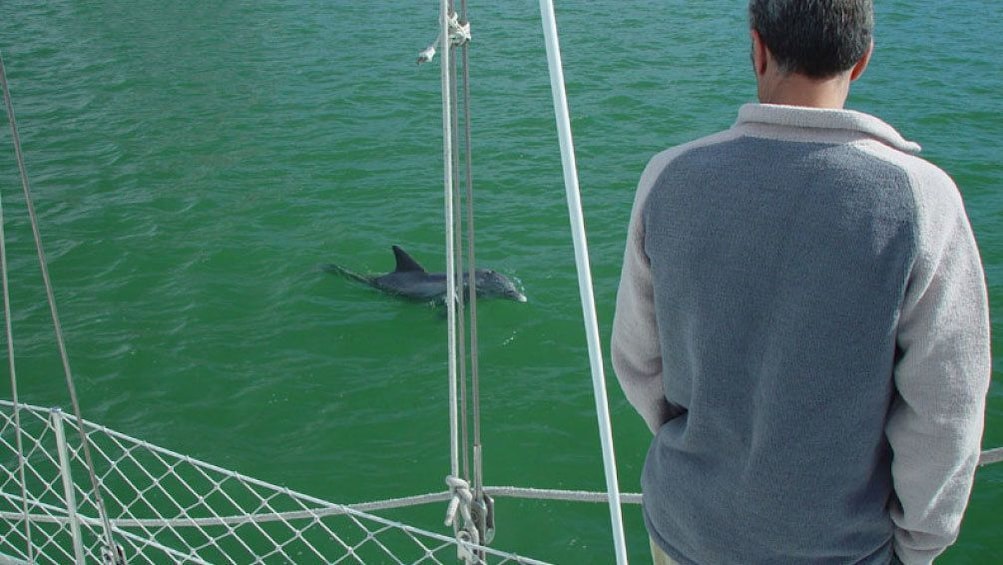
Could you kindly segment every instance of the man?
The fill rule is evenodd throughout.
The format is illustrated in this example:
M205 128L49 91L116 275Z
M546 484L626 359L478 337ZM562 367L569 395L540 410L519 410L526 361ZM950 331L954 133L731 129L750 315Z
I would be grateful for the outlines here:
M644 516L657 562L708 565L772 563L888 564L897 558L908 565L929 563L956 539L978 459L990 365L989 317L984 277L976 244L957 188L943 171L913 155L920 149L878 118L842 109L852 82L864 72L872 52L873 9L871 0L751 0L749 7L753 64L760 103L743 106L732 129L663 152L652 159L641 177L631 218L612 337L613 363L627 397L655 434L643 469Z

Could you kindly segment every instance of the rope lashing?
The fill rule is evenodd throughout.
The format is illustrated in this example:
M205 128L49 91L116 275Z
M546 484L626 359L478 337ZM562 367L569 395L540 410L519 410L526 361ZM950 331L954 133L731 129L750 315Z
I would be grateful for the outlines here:
M454 12L448 17L449 33L449 37L452 45L458 47L466 44L471 41L470 21L460 23L458 14Z
M471 507L474 502L469 483L464 479L454 476L446 476L446 483L452 496L447 509L445 526L453 526L456 532L457 546L457 558L467 563L480 563L481 561L475 550L467 545L480 545L480 534L472 516ZM462 527L456 523L457 511L462 516Z
M472 37L470 25L470 21L460 23L458 13L452 12L448 17L448 34L451 46L458 47L466 44L470 42ZM417 61L418 65L431 62L436 54L441 40L437 37L434 41L418 54Z
M446 476L446 483L452 497L447 508L446 518L444 522L446 526L454 526L456 515L458 511L461 515L464 525L472 523L471 506L473 502L473 496L468 482L461 478L454 476Z

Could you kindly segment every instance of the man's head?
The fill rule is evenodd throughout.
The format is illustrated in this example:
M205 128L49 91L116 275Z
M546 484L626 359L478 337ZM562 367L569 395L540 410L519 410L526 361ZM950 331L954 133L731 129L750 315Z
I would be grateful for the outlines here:
M787 73L797 73L813 79L826 79L850 70L870 51L874 22L872 0L749 0L750 27L758 35L782 70Z

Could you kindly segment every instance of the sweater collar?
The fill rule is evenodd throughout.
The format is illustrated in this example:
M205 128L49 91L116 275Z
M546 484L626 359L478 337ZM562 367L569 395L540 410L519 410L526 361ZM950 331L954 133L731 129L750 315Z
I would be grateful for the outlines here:
M792 106L750 103L741 106L736 126L755 123L783 127L841 130L860 132L874 138L883 143L908 153L918 153L921 149L919 144L906 140L889 124L871 115L851 110L826 109Z

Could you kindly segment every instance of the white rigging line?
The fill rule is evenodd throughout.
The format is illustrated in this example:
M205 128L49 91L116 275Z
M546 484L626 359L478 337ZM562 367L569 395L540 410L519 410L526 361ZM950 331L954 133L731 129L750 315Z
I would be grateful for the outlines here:
M459 158L459 100L456 56L452 43L446 47L451 50L453 57L450 61L450 80L452 109L451 122L452 133L451 162L453 173L453 208L454 252L456 285L463 290L463 222L461 192L458 187L460 177ZM464 300L456 300L457 314L457 325L456 329L458 358L459 405L461 457L461 476L466 480L470 480L469 404L467 386L467 366L466 317ZM450 12L454 13L454 1L450 0Z
M449 398L451 476L460 477L459 462L459 439L457 407L457 341L456 330L455 237L453 227L454 212L453 207L452 127L451 79L449 63L451 59L449 29L449 0L440 0L440 44L445 46L440 57L443 124L444 203L446 266L447 344L448 356Z
M616 468L597 318L595 308L587 245L567 99L565 88L556 21L552 0L540 0L541 11L556 119L562 157L562 163L574 245L583 313L586 328L594 392L607 485L613 535L618 565L625 565L627 561Z

